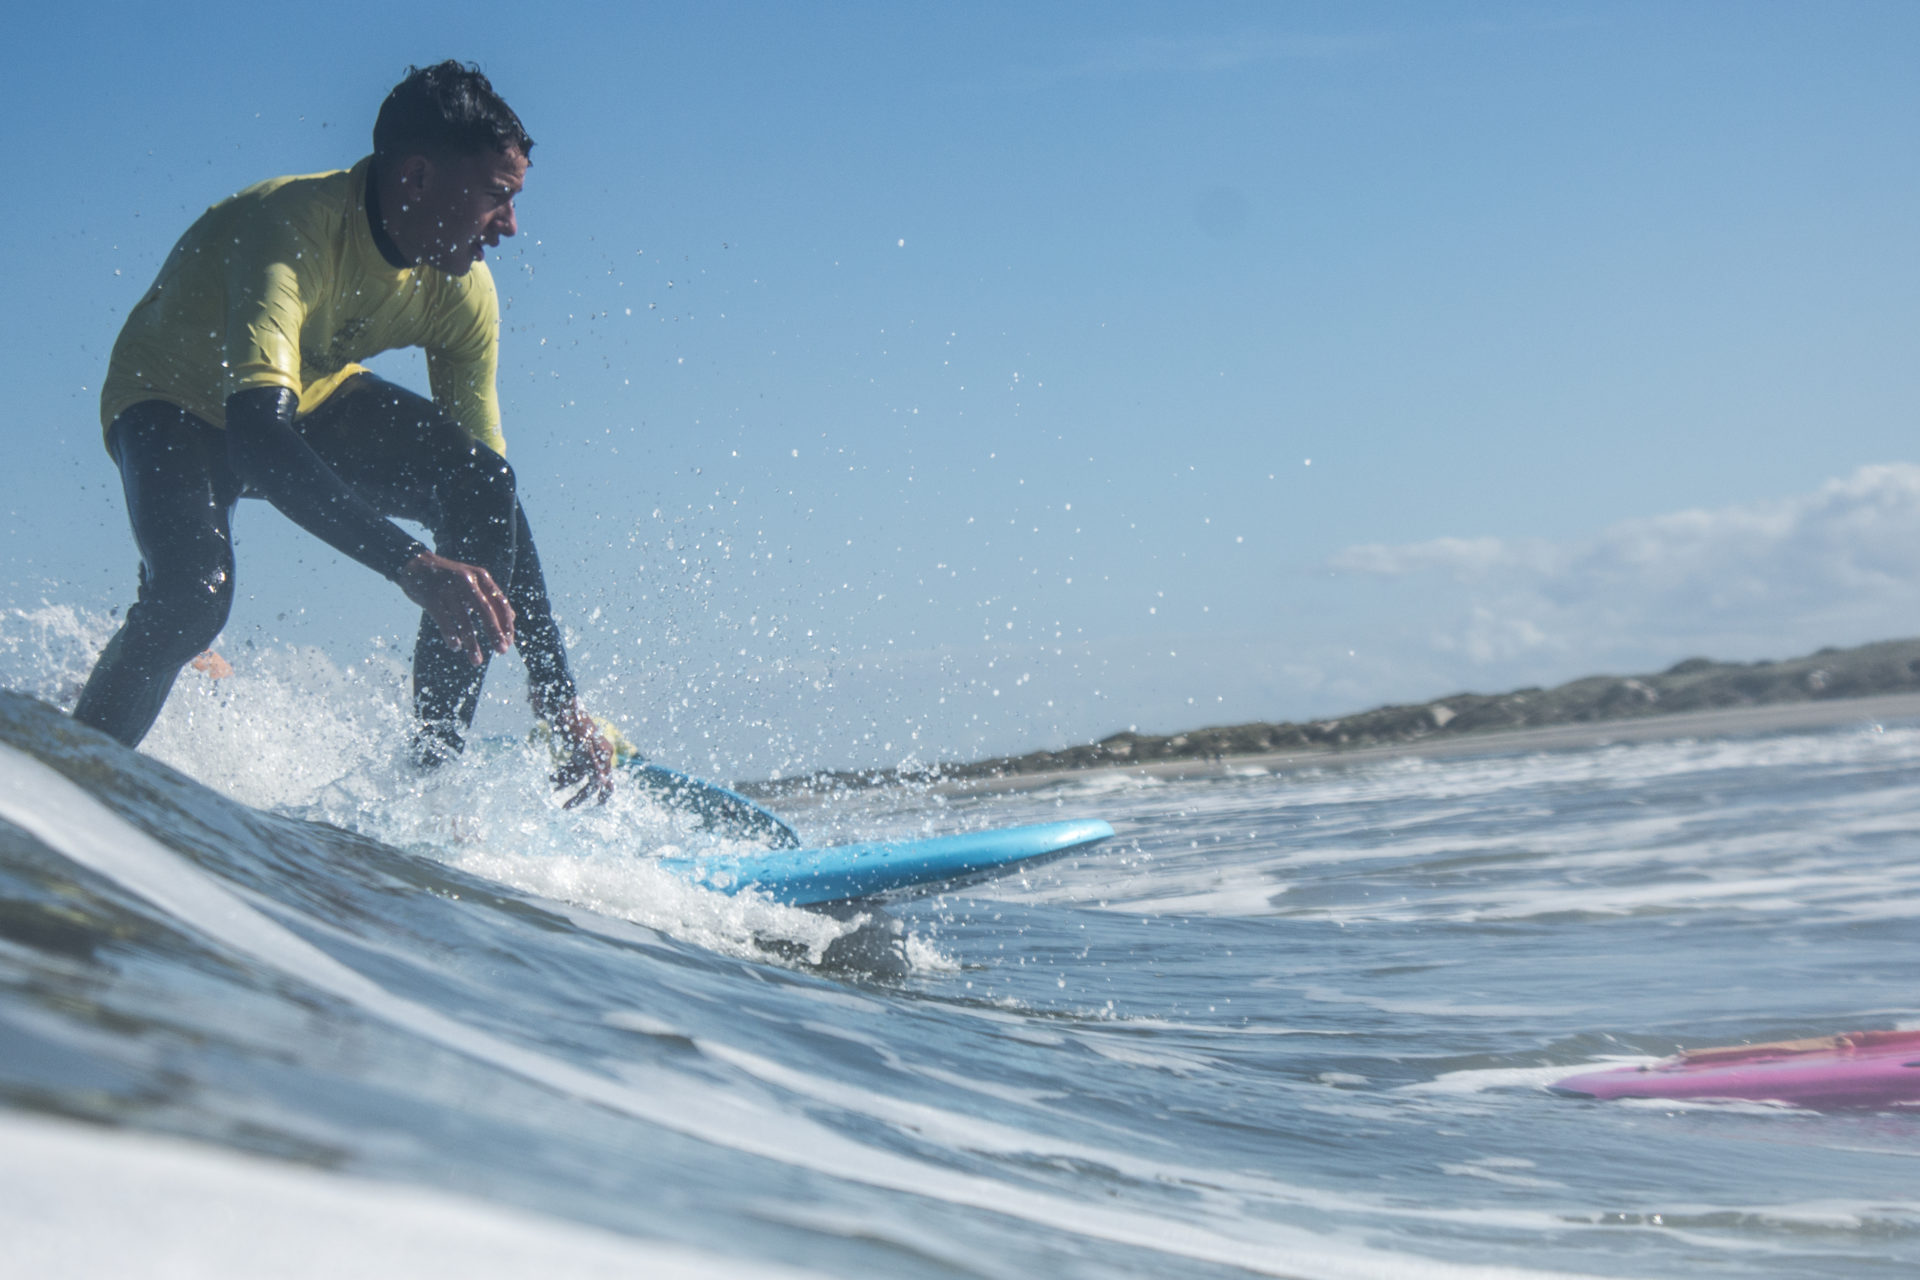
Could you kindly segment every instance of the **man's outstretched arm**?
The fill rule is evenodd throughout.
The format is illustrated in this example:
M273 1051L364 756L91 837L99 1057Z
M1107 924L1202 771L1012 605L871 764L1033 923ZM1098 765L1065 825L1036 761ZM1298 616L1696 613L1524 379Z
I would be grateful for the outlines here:
M266 498L298 525L351 558L390 579L439 626L449 645L478 665L484 661L486 648L503 654L513 642L515 613L486 569L438 556L384 517L348 487L293 428L295 394L282 387L256 387L230 395L226 403L228 457L235 472L253 493Z
M614 791L615 747L581 702L570 670L564 643L547 591L543 569L523 506L516 502L516 565L510 590L517 623L515 642L526 664L529 697L535 717L547 721L553 732L558 766L552 780L559 789L584 784L567 802L569 809L591 798L603 804Z

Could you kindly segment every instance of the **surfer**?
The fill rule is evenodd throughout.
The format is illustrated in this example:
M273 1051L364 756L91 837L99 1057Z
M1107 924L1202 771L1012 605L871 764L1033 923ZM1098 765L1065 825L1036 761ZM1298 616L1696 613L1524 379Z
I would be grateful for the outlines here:
M138 598L93 668L72 716L134 747L151 728L182 666L206 650L227 622L235 590L230 516L239 497L263 497L304 529L391 581L423 611L414 653L415 751L422 764L435 764L462 750L490 656L516 646L526 664L533 712L551 725L560 751L555 786L583 784L568 806L612 793L613 748L578 698L502 436L496 390L498 303L484 251L517 232L515 207L534 143L479 69L452 61L410 71L379 108L370 155L348 170L267 180L210 208L181 238L120 332L102 389L106 449L119 468L140 560ZM431 400L375 376L356 362L404 346L425 349ZM433 531L431 551L390 519L412 519Z

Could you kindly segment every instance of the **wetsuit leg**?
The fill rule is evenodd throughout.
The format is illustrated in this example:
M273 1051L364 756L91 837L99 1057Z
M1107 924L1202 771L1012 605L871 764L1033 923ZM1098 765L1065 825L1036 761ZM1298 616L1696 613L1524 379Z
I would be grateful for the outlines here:
M542 707L561 689L570 703L574 689L527 522L517 500L513 472L503 458L473 440L429 400L369 374L350 382L296 427L344 481L385 514L424 523L434 534L437 553L486 568L506 593L516 613L516 640ZM459 751L476 709L485 671L447 648L436 624L423 615L414 651L415 707L421 726L419 743L422 759L435 760Z
M96 663L73 714L75 720L100 729L130 747L140 743L156 719L182 666L209 646L226 623L232 605L234 564L230 524L240 485L227 465L224 435L220 430L172 405L152 400L131 407L116 418L108 434L108 447L120 468L130 523L141 558L138 599Z

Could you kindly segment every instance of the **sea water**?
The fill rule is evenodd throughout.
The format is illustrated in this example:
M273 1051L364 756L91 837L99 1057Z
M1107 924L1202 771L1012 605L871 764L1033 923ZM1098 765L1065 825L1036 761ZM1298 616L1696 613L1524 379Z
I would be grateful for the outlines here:
M711 840L685 819L624 795L604 810L564 812L545 792L538 755L510 748L423 779L404 769L398 713L362 688L243 677L184 683L146 755L122 751L26 697L0 697L0 1271L23 1276L737 1276L1907 1276L1920 1269L1920 1115L1744 1104L1596 1103L1548 1093L1557 1077L1697 1046L1920 1023L1920 727L1863 722L1838 731L1265 771L1157 783L1108 773L1001 795L887 787L778 801L810 843L1102 816L1121 832L1109 844L988 883L834 916L698 891L653 864ZM330 708L293 767L278 717L295 696Z

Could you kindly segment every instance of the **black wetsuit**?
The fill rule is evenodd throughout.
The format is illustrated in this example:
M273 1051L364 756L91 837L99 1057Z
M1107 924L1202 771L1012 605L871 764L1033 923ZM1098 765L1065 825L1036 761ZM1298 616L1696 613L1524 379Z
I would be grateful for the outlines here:
M235 503L242 496L264 497L308 531L388 578L425 548L385 517L415 520L432 530L438 554L485 568L507 595L536 707L557 709L572 704L574 686L512 470L501 456L475 440L430 401L367 373L346 383L306 418L294 419L292 393L272 387L243 391L228 400L224 431L166 401L145 401L119 413L108 432L108 447L121 472L130 521L141 556L139 598L102 654L73 713L74 718L135 746L155 721L181 667L209 646L224 626L234 597L234 563L230 523ZM432 762L458 749L473 717L485 670L447 647L436 624L423 615L413 658L421 758Z

